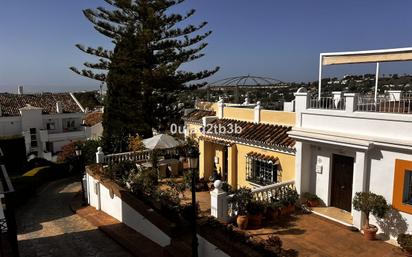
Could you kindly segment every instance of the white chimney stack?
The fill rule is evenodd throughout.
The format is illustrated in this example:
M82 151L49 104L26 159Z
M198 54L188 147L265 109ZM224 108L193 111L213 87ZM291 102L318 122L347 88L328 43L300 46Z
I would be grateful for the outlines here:
M56 112L59 113L63 113L63 109L62 102L61 101L57 101L56 104Z
M23 93L23 86L18 86L18 95L22 95Z

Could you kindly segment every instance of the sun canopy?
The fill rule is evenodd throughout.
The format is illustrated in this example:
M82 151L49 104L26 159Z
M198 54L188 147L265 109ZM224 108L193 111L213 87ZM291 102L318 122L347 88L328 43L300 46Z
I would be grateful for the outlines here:
M165 134L160 134L147 139L143 139L143 143L147 149L152 149L150 150L157 149L167 149L174 148L180 145L180 142L173 137L169 135Z
M321 98L322 86L321 79L322 81L322 67L328 65L350 64L369 63L376 63L375 91L375 104L377 101L377 92L379 72L379 63L382 62L410 61L412 61L412 47L405 48L386 49L374 50L358 51L342 52L320 53L319 70L319 88L318 95L319 99Z

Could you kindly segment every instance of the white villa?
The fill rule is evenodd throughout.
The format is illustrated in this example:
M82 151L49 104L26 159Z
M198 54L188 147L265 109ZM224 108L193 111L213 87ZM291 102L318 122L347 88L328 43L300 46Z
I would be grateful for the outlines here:
M373 221L380 229L379 233L384 233L387 238L396 238L399 233L412 232L412 163L412 94L399 91L389 91L384 95L378 95L377 90L378 84L379 62L412 60L412 48L402 48L385 50L335 53L325 53L320 55L320 63L319 82L321 82L322 65L377 62L376 85L374 96L366 96L350 93L333 92L332 96L326 97L320 94L322 84L319 85L319 94L313 97L302 87L295 95L296 124L288 135L296 140L296 153L295 184L299 193L308 192L315 193L331 209L324 211L319 210L319 214L333 219L337 221L361 229L363 222L361 213L353 209L352 202L355 193L367 191L382 195L394 207L386 221Z
M76 140L84 140L91 137L97 138L101 130L95 131L96 124L90 124L90 127L84 126L85 110L72 93L51 93L29 94L23 94L23 90L20 86L18 94L0 93L0 136L8 136L23 135L25 140L26 150L27 154L32 153L38 156L51 160L54 154L60 151L62 146Z

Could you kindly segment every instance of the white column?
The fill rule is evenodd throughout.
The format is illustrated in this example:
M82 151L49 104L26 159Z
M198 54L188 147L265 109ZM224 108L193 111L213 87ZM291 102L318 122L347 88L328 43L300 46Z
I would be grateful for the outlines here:
M378 88L379 70L379 62L377 62L376 65L375 81L375 92L374 101L375 105L377 104L377 100Z
M295 93L294 92L295 100L295 106L296 118L296 122L295 126L297 127L301 127L302 126L301 113L307 109L308 109L309 103L309 95L306 89L302 87Z
M355 93L345 93L344 95L346 103L346 107L345 108L346 112L352 113L353 112L357 110L357 94Z
M353 183L352 200L356 192L364 192L368 191L368 176L367 153L363 151L357 151L355 157L354 170L353 179ZM363 224L363 222L362 224L364 218L361 212L353 210L353 208L352 207L353 225L359 229L361 229Z
M335 108L337 108L339 103L341 100L342 96L342 92L340 91L334 91L332 92L333 100Z
M210 192L211 198L211 215L216 218L220 220L225 222L228 221L228 212L227 197L227 193L221 189L223 183L219 180L215 180L214 185L215 189L214 190Z
M321 97L322 85L321 86L322 76L322 67L323 57L321 53L319 60L319 74L318 81L319 79L318 86L318 98L320 101Z
M219 119L223 119L224 115L224 102L223 98L220 98L219 102L218 100L218 117Z
M254 108L254 123L260 123L261 115L261 103L259 100Z
M390 96L390 101L400 101L402 97L402 91L400 90L388 90L389 98Z
M310 174L311 170L310 169L311 165L310 164L311 156L310 145L299 141L295 143L296 154L295 152L295 186L298 193L301 194L307 192L309 192L310 188Z
M102 147L98 147L97 149L96 156L96 163L104 163L104 153L102 149Z

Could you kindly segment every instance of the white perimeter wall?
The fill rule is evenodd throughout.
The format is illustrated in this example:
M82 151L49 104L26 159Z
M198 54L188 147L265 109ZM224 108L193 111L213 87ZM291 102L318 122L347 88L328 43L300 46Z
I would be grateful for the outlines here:
M132 228L153 241L163 247L171 244L171 238L161 230L130 206L115 195L111 199L109 190L95 179L87 173L86 177L87 185L87 197L89 204L99 210L101 210ZM199 235L198 234L199 244L199 257L230 257L228 255Z

